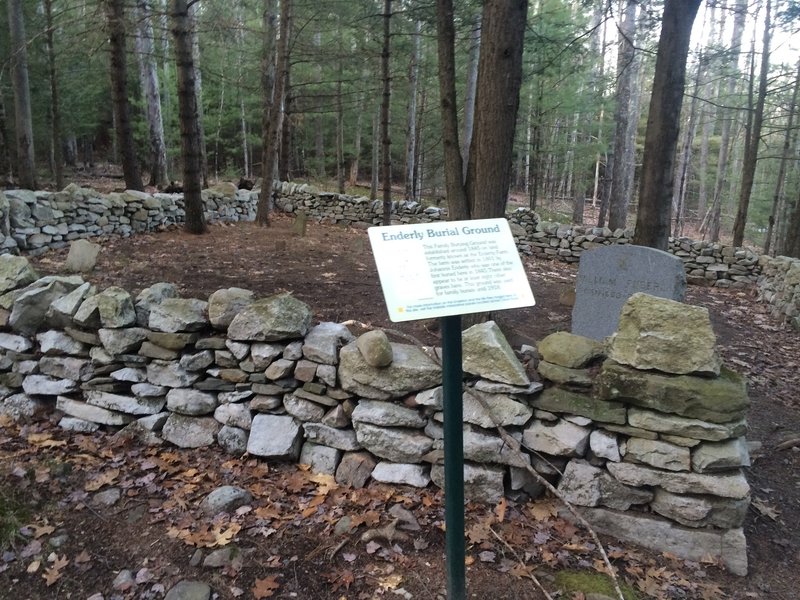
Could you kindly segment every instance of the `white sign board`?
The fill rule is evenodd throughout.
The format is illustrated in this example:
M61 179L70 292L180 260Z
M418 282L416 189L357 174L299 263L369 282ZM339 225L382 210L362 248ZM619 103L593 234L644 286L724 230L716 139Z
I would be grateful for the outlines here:
M397 322L531 306L536 304L506 219L493 219L372 227L368 232L390 318L393 322Z

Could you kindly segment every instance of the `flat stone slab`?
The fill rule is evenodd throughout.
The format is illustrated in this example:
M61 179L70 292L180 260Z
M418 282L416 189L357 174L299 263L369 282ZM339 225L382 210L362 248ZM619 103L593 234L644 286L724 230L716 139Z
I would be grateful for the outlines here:
M658 517L626 511L622 512L599 508L583 508L582 514L598 533L602 533L626 542L637 544L643 547L661 552L669 552L685 559L699 562L709 557L719 560L732 574L746 577L748 568L745 537L742 528L726 530L699 530L679 526ZM567 519L572 519L567 510L561 510L560 515Z
M247 453L257 456L298 460L302 438L300 422L291 416L279 415L258 414L253 418L250 435L247 446Z
M637 292L644 292L651 295L683 302L686 288L686 278L683 263L679 258L663 251L641 246L627 245L612 245L582 252L576 284L576 298L572 316L572 333L597 340L602 340L616 331L622 307L631 295Z

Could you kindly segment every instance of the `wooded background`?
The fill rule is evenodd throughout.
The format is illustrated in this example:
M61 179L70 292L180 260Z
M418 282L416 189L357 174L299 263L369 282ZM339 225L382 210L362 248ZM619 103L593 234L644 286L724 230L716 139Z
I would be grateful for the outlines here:
M437 15L448 2L388 0L199 0L7 0L7 12L0 14L0 50L0 178L24 187L64 184L64 173L106 163L121 164L128 187L183 181L186 167L201 171L204 179L255 179L268 170L279 178L322 182L344 191L361 182L378 198L382 170L403 199L435 201L446 195L441 102ZM800 3L793 0L706 0L694 21L672 178L670 233L761 245L765 251L800 255L800 179L797 114L800 61L788 48L799 31ZM659 35L671 0L538 0L527 3L518 108L508 176L512 195L547 215L586 202L596 203L598 224L616 228L632 225L639 202L638 195ZM468 164L480 54L502 35L482 30L482 20L498 1L457 0L452 12L458 140L463 163ZM490 99L501 115L517 99L498 94Z

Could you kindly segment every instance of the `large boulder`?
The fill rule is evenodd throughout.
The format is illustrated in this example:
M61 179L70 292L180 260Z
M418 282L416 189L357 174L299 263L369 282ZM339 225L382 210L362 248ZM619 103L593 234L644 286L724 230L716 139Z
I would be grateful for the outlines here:
M250 435L247 446L247 452L252 455L273 458L283 458L293 460L298 460L302 441L302 431L300 422L290 416L280 415L258 414L253 419Z
M617 362L642 370L652 369L673 374L684 374L695 373L719 375L721 360L716 350L716 337L712 329L708 309L636 292L623 306L617 331L611 338L608 356Z
M750 404L744 378L738 374L723 367L718 378L710 378L685 375L677 376L636 370L609 360L605 362L594 382L595 397L602 400L622 400L630 404L690 418L706 420L715 423L723 423L742 418Z
M363 397L380 400L402 397L410 393L437 386L441 383L441 368L421 349L412 345L392 343L393 362L388 367L380 368L369 365L354 341L342 348L340 354L340 362L338 374L342 388Z
M527 386L530 382L525 369L516 357L501 330L493 320L473 325L462 333L463 357L463 369L467 372L494 381L521 386Z
M233 340L266 342L300 338L307 333L312 317L310 309L306 304L287 293L282 293L254 302L245 308L234 317L228 329L228 337Z

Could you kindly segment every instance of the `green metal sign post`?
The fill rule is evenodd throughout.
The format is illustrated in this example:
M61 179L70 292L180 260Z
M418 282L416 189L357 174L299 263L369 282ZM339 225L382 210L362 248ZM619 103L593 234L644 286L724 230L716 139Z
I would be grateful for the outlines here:
M461 315L532 306L535 302L507 220L498 218L466 221L451 221L372 227L368 232L390 319L394 322L441 318L444 433L446 563L448 600L465 600L464 461L463 436L463 381Z
M445 511L446 543L446 563L448 600L462 600L466 599L465 580L464 502L463 415L463 392L461 315L441 317L443 386L444 441Z

